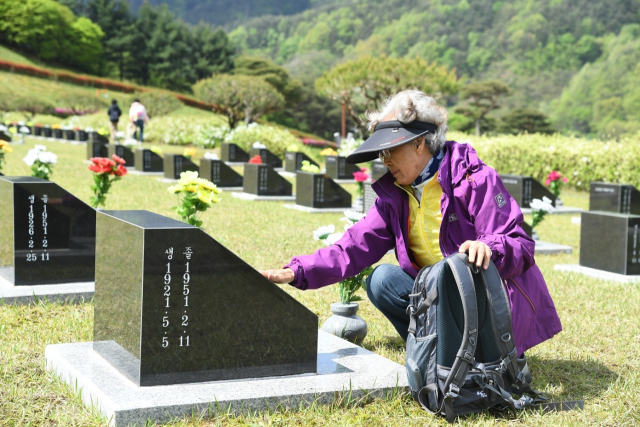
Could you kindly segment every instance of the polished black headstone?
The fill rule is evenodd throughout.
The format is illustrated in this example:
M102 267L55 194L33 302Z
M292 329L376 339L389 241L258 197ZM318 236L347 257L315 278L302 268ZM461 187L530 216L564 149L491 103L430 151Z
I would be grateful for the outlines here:
M341 208L339 207L349 208L353 205L351 195L331 178L324 174L320 173L313 173L298 171L296 174L296 204L314 208Z
M590 191L590 203L589 210L594 211L603 211L621 213L627 214L640 215L640 192L633 185L627 184L618 184L599 182L591 182Z
M52 130L49 126L45 126L43 127L42 128L42 136L47 137L45 138L50 138L52 135Z
M254 164L248 163L244 165L243 191L247 193L264 196L288 196L292 195L292 184L279 174L272 168L263 164Z
M364 192L363 201L363 212L366 213L373 207L378 196L371 187L372 183L367 181L363 183L363 194Z
M135 158L134 162L135 170L143 172L163 172L164 170L163 158L156 153L148 149L140 148L136 148L135 153Z
M76 130L75 133L75 140L83 142L88 140L88 135L86 131L82 130Z
M135 167L135 155L131 148L127 146L115 144L108 144L108 157L111 158L114 154L121 158L125 160L125 167Z
M385 174L387 173L389 169L385 166L383 162L378 159L371 162L371 177L373 181L377 181L379 179Z
M183 155L167 153L168 154L164 154L164 177L171 179L180 179L180 175L182 172L191 171L199 172L199 166L194 163Z
M63 139L63 133L62 129L58 128L53 128L52 130L52 134L53 138L58 139Z
M11 142L12 140L11 134L5 131L0 131L0 140L7 142Z
M92 131L87 133L88 135L88 139L90 142L108 144L109 140L106 136L102 135L95 131Z
M4 175L0 170L0 176L4 176Z
M261 156L262 163L273 168L282 168L282 160L275 155L266 148L251 148L249 155L251 159L252 158L257 155Z
M40 126L34 126L33 131L33 135L36 136L42 136L42 127Z
M243 187L243 177L229 166L221 160L201 159L200 164L200 177L209 180L221 188L228 187Z
M0 275L16 286L94 281L95 253L95 210L66 191L55 183L31 177L0 177Z
M306 154L299 152L293 152L285 151L284 170L288 172L294 173L301 170L302 166L302 162L306 160L312 165L319 167L319 165L308 157Z
M587 267L625 275L640 275L640 216L598 211L590 211L581 213L580 254L580 265Z
M71 129L67 129L63 130L63 135L64 139L72 141L75 140L75 131Z
M499 175L506 189L509 193L516 201L521 208L530 208L530 204L533 199L538 199L542 200L543 197L547 197L552 201L552 205L555 207L556 197L551 191L536 180L529 176L513 175Z
M531 225L526 222L523 221L521 225L521 226L523 230L529 237L533 237L533 230L531 226Z
M288 294L200 229L147 211L100 211L97 220L97 235L94 331L93 349L137 385L146 386L316 373L317 357L318 317Z
M238 145L231 143L221 143L221 159L226 162L247 162L250 158L248 153L241 149Z
M353 173L360 171L360 167L356 165L352 164L346 162L346 157L338 156L326 156L325 160L326 164L326 174L330 177L334 179L343 179L350 180L354 179Z
M108 148L107 144L100 143L96 142L87 141L86 147L87 159L90 159L96 157L108 157Z

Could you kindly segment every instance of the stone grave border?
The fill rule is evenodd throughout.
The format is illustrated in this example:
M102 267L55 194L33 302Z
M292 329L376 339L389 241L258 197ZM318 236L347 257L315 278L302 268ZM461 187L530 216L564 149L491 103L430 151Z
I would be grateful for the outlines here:
M350 207L345 207L323 208L316 208L295 204L284 204L283 207L290 209L296 210L309 213L332 213L334 212L341 213L347 210L361 210L361 206L357 206L353 205Z
M295 194L290 196L284 196L280 195L276 196L269 196L257 195L249 193L243 192L233 192L232 195L235 198L243 200L254 201L295 201Z
M575 273L589 277L622 283L636 283L640 284L640 275L626 275L615 273L605 271L579 265L580 264L557 264L553 267L555 271L559 271Z
M52 302L75 302L88 301L94 296L95 286L95 282L83 282L43 285L15 286L4 278L0 276L0 304L27 304L34 303L41 300L46 300Z

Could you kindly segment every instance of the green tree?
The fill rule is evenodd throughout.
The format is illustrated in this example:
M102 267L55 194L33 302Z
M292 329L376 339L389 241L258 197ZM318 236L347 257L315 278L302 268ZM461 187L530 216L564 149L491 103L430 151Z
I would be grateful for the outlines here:
M530 108L517 108L502 116L499 131L501 132L513 134L528 133L534 133L551 134L555 132L549 121L549 118L543 113L538 110Z
M499 102L500 98L512 92L507 85L497 80L489 80L471 83L463 86L460 92L460 99L466 101L468 108L458 108L456 112L473 118L475 125L475 134L479 136L481 133L481 123L486 120L488 114L500 107Z
M284 107L284 97L270 84L261 77L238 75L227 75L221 74L198 82L194 87L194 91L197 97L203 101L215 104L224 109L228 118L230 128L234 128L239 122L251 123L262 115L278 111Z
M447 97L457 93L460 83L453 70L419 59L389 58L385 56L375 57L368 56L341 64L324 73L315 83L318 93L329 98L338 103L346 105L347 110L352 119L363 132L362 115L365 111L379 109L384 100L405 89L416 89L421 90L438 100L442 100Z
M56 100L56 106L71 109L74 114L83 114L89 112L94 112L106 106L104 101L94 95L87 95L86 93L74 92L63 92Z
M297 79L293 79L285 69L268 60L255 57L240 56L235 59L234 68L234 74L239 75L258 76L263 78L275 88L285 99L288 106L294 105L300 100L302 93L302 85Z
M55 109L55 105L51 102L44 98L40 98L32 94L26 93L14 94L8 103L9 111L17 111L23 114L26 120L32 120L35 115L49 113Z

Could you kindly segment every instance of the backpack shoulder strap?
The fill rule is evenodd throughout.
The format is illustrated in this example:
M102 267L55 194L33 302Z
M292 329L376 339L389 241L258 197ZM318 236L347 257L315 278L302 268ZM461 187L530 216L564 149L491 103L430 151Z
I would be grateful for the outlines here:
M478 318L475 288L467 255L465 254L456 254L446 258L446 262L450 267L454 276L460 296L462 301L464 313L464 329L462 343L452 367L449 375L445 382L443 389L445 396L444 400L445 408L452 404L452 400L458 395L460 386L463 382L470 368L474 362L474 357L477 343L478 331ZM446 411L448 416L449 411Z

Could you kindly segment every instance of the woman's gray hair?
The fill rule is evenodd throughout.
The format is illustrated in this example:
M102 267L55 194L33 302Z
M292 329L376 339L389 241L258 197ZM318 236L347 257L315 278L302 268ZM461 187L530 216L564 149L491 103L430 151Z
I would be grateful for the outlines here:
M431 97L421 91L415 90L406 90L398 93L384 102L380 111L368 112L365 115L368 120L367 129L372 132L379 122L396 119L404 123L409 123L415 120L431 123L437 126L436 134L428 133L425 139L430 152L434 153L443 148L446 141L446 133L448 129L447 122L449 115L446 109L440 105Z

